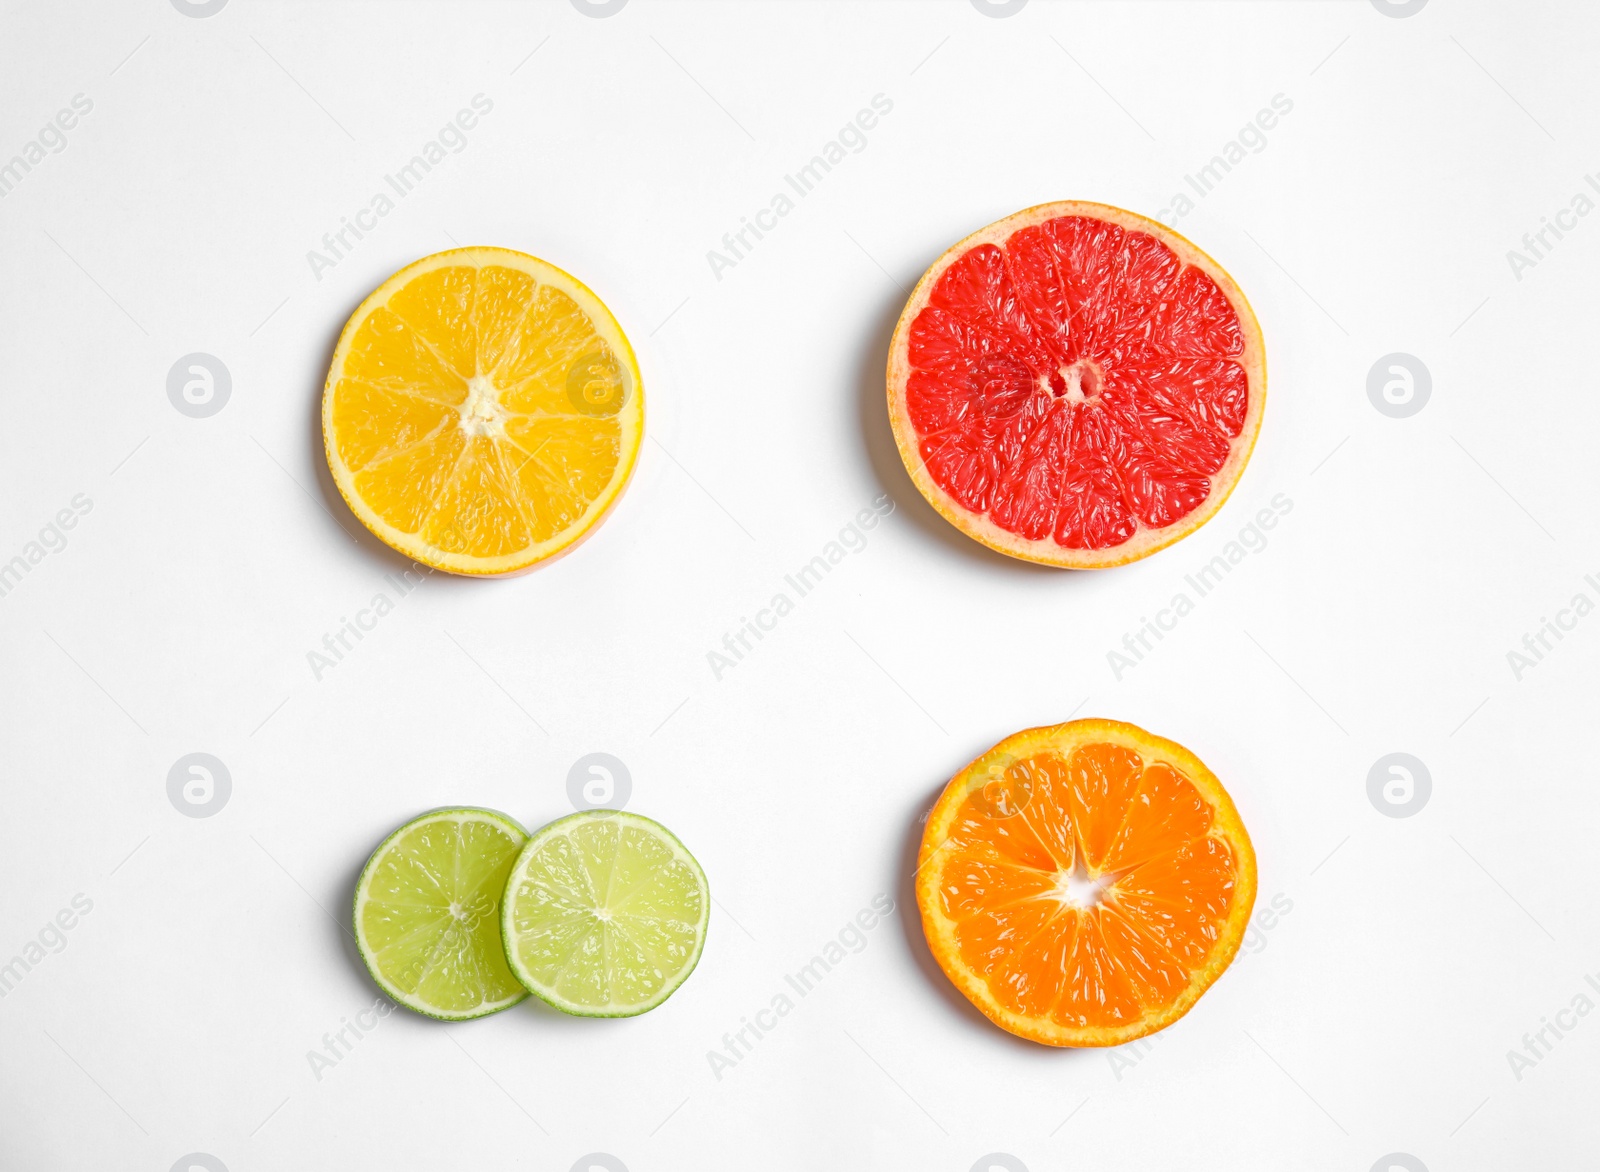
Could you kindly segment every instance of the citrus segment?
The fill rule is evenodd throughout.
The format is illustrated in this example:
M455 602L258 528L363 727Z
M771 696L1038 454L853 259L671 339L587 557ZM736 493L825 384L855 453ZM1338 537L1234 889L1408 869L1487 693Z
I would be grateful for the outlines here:
M357 326L350 348L345 354L341 373L355 380L396 392L418 395L451 405L459 405L466 396L466 378L445 362L420 334L389 309L379 305Z
M1144 761L1136 751L1114 744L1102 743L1081 746L1071 757L1067 770L1069 781L1070 821L1083 848L1086 865L1098 871L1121 824L1121 819L1140 781ZM1060 761L1059 756L1046 759Z
M462 574L493 575L519 572L568 550L596 527L625 487L637 457L643 422L642 390L633 350L604 303L575 278L537 258L499 248L465 248L426 257L394 275L362 303L345 327L330 367L323 407L324 439L332 477L354 512L374 534L415 561Z
M392 999L420 1013L448 1020L464 1020L496 1012L522 1000L527 994L507 968L500 940L500 900L511 865L527 837L523 829L508 817L489 810L453 809L426 814L397 829L374 852L359 877L354 900L354 922L357 947L373 979Z
M1164 1027L1184 1014L1230 963L1243 937L1255 892L1255 862L1248 836L1226 791L1204 764L1180 746L1118 721L1081 720L1014 734L969 765L950 782L928 817L919 857L917 896L928 946L952 982L995 1023L1025 1038L1056 1046L1115 1046Z
M891 344L888 367L889 414L900 453L919 490L948 521L1000 552L1042 563L1087 569L1133 561L1183 537L1216 513L1243 471L1259 429L1266 382L1261 331L1243 295L1225 271L1188 241L1155 221L1105 205L1065 201L1033 208L993 224L953 246L928 270L908 301Z
M629 813L598 811L571 815L540 830L526 843L508 877L502 912L504 948L511 970L527 989L560 1010L582 1016L632 1016L656 1007L679 987L697 964L704 942L709 913L709 889L699 864L668 830L649 819Z

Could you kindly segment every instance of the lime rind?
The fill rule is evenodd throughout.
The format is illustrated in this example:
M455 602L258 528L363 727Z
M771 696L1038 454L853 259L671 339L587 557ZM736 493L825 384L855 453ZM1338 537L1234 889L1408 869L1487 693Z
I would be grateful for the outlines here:
M508 968L527 990L561 1012L584 1017L631 1017L656 1008L682 986L697 965L704 948L710 903L709 885L697 860L669 830L649 818L623 811L584 811L552 822L535 833L523 847L511 869L501 903L502 937ZM604 845L610 829L618 848L608 856L596 848ZM632 996L616 995L631 988Z
M502 831L515 842L527 840L527 830L514 819L498 811L476 807L447 807L430 811L406 822L388 835L372 853L358 878L352 904L354 935L358 951L371 977L383 992L395 1002L427 1017L445 1021L471 1020L502 1011L524 1000L528 993L520 988L506 996L486 1000L469 1009L457 1010L441 1006L402 987L384 971L375 948L364 923L363 912L372 901L369 889L379 867L398 840L427 824L446 821L483 823ZM493 968L503 959L503 946L499 953L490 948L480 948L481 960ZM501 893L491 886L490 894L497 906L489 914L497 930L501 920L498 904Z

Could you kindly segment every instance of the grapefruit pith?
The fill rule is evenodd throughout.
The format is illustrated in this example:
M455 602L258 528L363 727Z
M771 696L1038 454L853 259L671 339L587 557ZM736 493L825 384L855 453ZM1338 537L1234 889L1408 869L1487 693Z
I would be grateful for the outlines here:
M1071 568L1099 568L1135 561L1182 538L1215 515L1243 472L1259 432L1266 387L1264 346L1257 321L1244 295L1226 271L1186 239L1154 220L1106 204L1070 201L1041 205L1002 219L954 245L924 274L901 315L890 349L887 374L889 417L901 456L920 493L951 523L985 545L1019 559Z
M1254 850L1233 802L1215 775L1187 749L1127 723L1092 719L1033 729L1010 736L956 774L930 812L919 852L916 893L928 946L947 976L976 1007L1002 1028L1038 1043L1073 1047L1121 1045L1171 1024L1188 1011L1233 960L1243 938L1257 889Z

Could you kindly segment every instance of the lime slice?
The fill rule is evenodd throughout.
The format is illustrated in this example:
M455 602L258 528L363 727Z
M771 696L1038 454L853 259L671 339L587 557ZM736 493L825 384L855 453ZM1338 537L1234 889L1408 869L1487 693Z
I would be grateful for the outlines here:
M697 861L668 830L648 818L625 812L593 811L568 816L541 829L526 843L512 868L502 907L502 936L511 970L526 988L556 1008L579 1016L616 1017L639 1015L659 1005L684 982L697 963L704 945L710 902L707 880Z
M464 1020L492 1014L525 999L526 992L507 968L500 936L500 902L511 866L527 838L526 830L505 815L487 809L457 808L432 811L399 827L377 848L360 874L353 903L357 947L373 979L394 1001L425 1015L446 1020Z

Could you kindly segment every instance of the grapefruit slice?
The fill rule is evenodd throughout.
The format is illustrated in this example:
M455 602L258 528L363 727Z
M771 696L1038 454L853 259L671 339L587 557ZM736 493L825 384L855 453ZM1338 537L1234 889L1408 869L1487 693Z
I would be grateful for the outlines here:
M1254 850L1234 805L1216 776L1188 750L1128 723L1092 719L1017 732L972 762L949 783L928 817L919 855L916 892L928 946L948 977L977 1008L1003 1029L1042 1044L1077 1047L1120 1045L1163 1028L1185 1014L1230 964L1243 938L1256 893Z
M1024 560L1071 568L1099 568L1135 561L1188 535L1216 513L1239 480L1258 435L1266 387L1264 347L1255 315L1235 282L1216 262L1178 234L1151 219L1107 205L1072 201L1041 205L1000 220L952 246L923 276L902 313L890 349L887 374L889 415L900 454L920 493L954 526L991 548Z
M642 437L643 399L638 366L626 336L604 303L579 280L541 259L503 248L459 248L421 259L390 277L355 310L340 337L327 378L321 418L331 477L354 513L377 537L416 562L458 574L490 576L522 572L571 550L597 527L620 496L635 465Z

